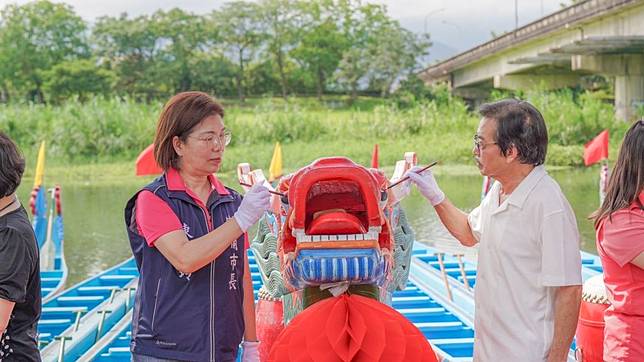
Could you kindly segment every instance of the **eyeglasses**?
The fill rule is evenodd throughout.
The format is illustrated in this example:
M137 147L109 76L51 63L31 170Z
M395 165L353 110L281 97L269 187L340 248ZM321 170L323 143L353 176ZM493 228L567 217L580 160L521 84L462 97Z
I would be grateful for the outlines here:
M481 139L478 135L474 135L473 139L475 150L476 148L477 153L479 153L488 145L499 144L496 142L483 143Z
M204 137L200 137L188 136L189 138L193 138L205 144L209 145L214 143L217 148L222 148L230 144L232 138L232 134L230 130L225 129L223 134L219 136L209 135Z

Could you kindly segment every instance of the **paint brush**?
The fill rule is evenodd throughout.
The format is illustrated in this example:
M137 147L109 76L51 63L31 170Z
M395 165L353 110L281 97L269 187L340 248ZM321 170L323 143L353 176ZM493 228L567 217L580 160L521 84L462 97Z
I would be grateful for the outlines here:
M275 191L269 190L268 189L269 193L280 196L281 197L285 197L286 195L286 194ZM246 183L240 182L239 184L243 186L250 187L252 187L252 185Z
M434 161L425 167L415 172L419 174L432 167L438 163L438 161ZM409 178L410 177L406 176L404 177L398 181L390 185L386 188L387 190L409 179Z

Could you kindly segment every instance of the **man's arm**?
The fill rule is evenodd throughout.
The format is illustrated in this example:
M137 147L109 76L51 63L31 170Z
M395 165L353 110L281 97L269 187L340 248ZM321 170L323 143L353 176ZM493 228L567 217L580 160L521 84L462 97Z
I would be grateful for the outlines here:
M573 285L571 286L562 286L557 288L555 296L555 310L554 333L552 342L547 361L550 362L557 362L566 361L571 344L577 327L582 289L581 285Z
M471 228L468 221L468 214L455 207L446 197L442 202L434 206L437 213L441 221L452 235L464 246L473 246L478 243L472 232Z
M9 320L15 304L14 302L10 301L0 298L0 337L7 328Z
M466 246L473 246L478 242L474 236L468 221L468 215L457 208L448 200L438 185L430 169L419 174L420 168L416 166L405 174L416 186L421 193L435 209L441 221L452 235L462 244Z

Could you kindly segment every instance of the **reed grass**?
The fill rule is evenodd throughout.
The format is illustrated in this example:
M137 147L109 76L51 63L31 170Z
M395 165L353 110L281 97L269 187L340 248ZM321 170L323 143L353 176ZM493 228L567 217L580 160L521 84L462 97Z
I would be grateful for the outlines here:
M285 165L302 166L321 156L344 155L364 164L369 162L374 144L379 144L382 164L393 164L406 151L415 151L427 162L438 159L444 163L465 164L471 162L472 136L476 130L479 118L459 98L443 97L437 100L416 102L406 107L397 106L393 101L367 98L348 108L342 99L328 99L324 104L308 98L285 101L271 98L251 100L244 104L224 101L226 109L225 124L233 131L233 140L228 149L222 172L232 171L238 162L247 161L264 167L268 167L274 142L279 141L283 146ZM61 165L121 162L134 160L139 152L152 142L157 118L163 106L162 102L138 103L128 99L112 99L94 98L84 103L72 101L59 105L9 104L0 105L0 129L7 133L20 145L28 159L34 157L40 141L47 140L48 161ZM549 128L550 142L547 162L553 165L580 166L583 144L606 127L611 131L611 157L615 157L617 147L629 124L614 119L612 106L603 102L602 98L590 92L578 94L566 90L555 92L527 92L524 96L541 110Z

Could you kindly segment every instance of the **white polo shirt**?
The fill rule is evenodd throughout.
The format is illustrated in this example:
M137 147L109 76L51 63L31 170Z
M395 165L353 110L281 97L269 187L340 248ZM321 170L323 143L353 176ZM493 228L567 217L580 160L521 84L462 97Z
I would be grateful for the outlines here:
M551 345L554 327L554 301L556 286L581 285L581 259L579 250L580 240L574 213L559 186L546 172L543 166L536 166L503 203L499 205L500 184L496 182L480 205L469 214L468 220L474 235L479 242L478 266L475 293L475 336L474 361L517 361L528 362L545 360Z

